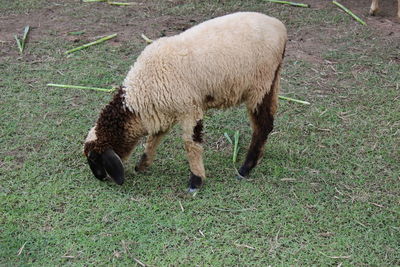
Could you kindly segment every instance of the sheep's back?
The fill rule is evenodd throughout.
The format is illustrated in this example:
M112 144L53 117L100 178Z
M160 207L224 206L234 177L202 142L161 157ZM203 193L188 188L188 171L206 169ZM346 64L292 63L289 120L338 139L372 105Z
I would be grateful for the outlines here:
M259 13L247 12L240 12L210 20L193 27L178 35L159 39L145 49L139 57L126 78L124 84L127 88L127 99L133 109L141 111L157 110L158 113L170 114L186 113L195 105L205 108L218 107L229 107L245 101L250 97L255 101L269 90L277 68L280 63L287 37L285 26L279 20Z

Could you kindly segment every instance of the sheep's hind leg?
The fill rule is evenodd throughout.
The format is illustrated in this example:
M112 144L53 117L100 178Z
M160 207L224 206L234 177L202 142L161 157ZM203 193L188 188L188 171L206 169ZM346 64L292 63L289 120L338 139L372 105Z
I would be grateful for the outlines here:
M188 120L184 121L182 125L183 131L183 138L186 152L189 163L190 169L189 188L189 192L193 192L202 186L205 179L205 172L202 155L203 154L202 139L202 135L203 123L201 118L197 120Z
M379 8L379 4L378 0L372 0L372 1L369 13L371 15L376 15L377 11L378 13Z
M134 169L138 172L144 172L152 163L155 157L156 151L157 146L159 145L163 137L165 136L166 132L161 132L154 135L149 136L146 141L145 150L140 159L140 160Z
M398 11L397 14L399 20L400 18L400 0L398 0Z
M262 101L254 111L249 110L249 115L253 131L251 143L245 160L239 171L240 176L244 177L248 176L250 172L257 164L263 153L265 143L269 134L273 128L274 116L276 108L277 97L275 92L273 91L265 95Z

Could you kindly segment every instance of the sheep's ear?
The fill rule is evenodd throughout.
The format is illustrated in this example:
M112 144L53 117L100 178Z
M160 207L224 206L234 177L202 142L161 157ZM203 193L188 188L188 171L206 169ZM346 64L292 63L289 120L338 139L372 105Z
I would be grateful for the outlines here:
M108 149L101 155L104 168L108 174L118 185L122 185L124 181L124 170L122 162L120 158L112 149Z
M91 151L91 153L90 151L87 158L88 162L88 163L93 174L96 178L102 181L107 177L107 174L105 168L103 167L102 160L99 154L96 153Z

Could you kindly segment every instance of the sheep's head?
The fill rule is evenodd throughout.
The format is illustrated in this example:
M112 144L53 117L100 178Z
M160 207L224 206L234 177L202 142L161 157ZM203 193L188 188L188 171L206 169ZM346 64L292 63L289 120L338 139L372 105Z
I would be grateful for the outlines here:
M89 152L87 157L90 168L94 176L100 180L104 181L108 174L117 184L122 185L124 181L124 170L122 162L119 156L111 149L107 149L107 150L100 154L96 152L92 151Z
M115 95L112 101L103 109L95 126L89 132L84 145L84 153L87 158L89 166L94 176L100 180L104 180L108 174L117 184L122 185L124 181L124 168L121 158L126 159L130 154L137 142L141 133L140 122L135 114L124 106L124 96L122 86Z

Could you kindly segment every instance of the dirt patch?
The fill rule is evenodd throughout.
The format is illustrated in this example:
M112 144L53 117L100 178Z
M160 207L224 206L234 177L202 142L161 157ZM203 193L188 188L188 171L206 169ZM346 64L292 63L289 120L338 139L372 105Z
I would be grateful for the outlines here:
M18 52L15 44L14 35L22 32L25 25L30 25L32 29L29 38L28 47L48 37L61 38L68 42L74 42L78 44L92 41L102 36L118 32L118 37L108 42L112 45L118 46L125 41L141 41L140 33L144 33L150 38L155 38L172 35L181 32L194 25L203 21L206 14L194 13L184 16L164 15L159 2L147 1L131 1L134 5L127 7L116 7L103 3L77 3L73 4L60 2L49 3L45 8L18 15L12 14L0 16L0 57L5 56L18 57ZM317 25L310 25L297 32L290 31L287 58L300 59L313 63L322 63L320 50L325 50L324 39L336 33L337 27L333 25L322 29ZM368 15L371 0L347 0L345 5L366 21L369 27L373 28L381 38L400 38L400 23L396 17L397 1L386 1L381 3L381 10L375 18ZM338 9L337 13L341 11L329 1L313 0L308 0L304 1L311 4L311 10L330 9ZM162 4L169 6L183 5L184 1L168 1ZM85 30L84 34L78 36L68 34L72 32Z
M321 25L309 25L301 28L301 31L289 31L289 39L287 53L287 58L295 60L303 60L313 64L323 63L321 52L327 50L331 44L327 43L326 40L333 36L341 35L340 25L331 25L323 28ZM397 0L382 2L380 12L375 16L371 16L368 14L371 2L370 0L349 0L344 4L347 7L364 20L371 29L375 32L377 37L391 41L396 40L400 38L400 21L397 17ZM344 12L334 5L330 1L310 0L305 1L311 5L311 10L332 9L337 9L337 12Z
M371 4L371 0L346 0L343 4L358 16L362 18L367 23L369 27L376 29L379 34L385 36L400 37L400 20L397 16L397 12L398 4L397 0L380 1L380 9L376 16L371 16L368 14L370 9ZM343 12L329 1L311 0L306 1L311 4L311 6L318 9L329 8L337 8L339 12Z
M89 42L106 35L114 33L118 33L118 37L108 42L112 45L119 45L120 42L127 41L136 41L141 40L140 34L144 33L151 38L157 38L176 34L202 21L201 17L189 16L181 16L177 17L160 14L159 10L154 8L154 4L150 1L134 2L134 5L127 7L116 7L103 3L97 3L79 4L79 7L69 6L60 8L57 4L49 7L24 14L13 14L0 16L0 23L2 26L0 29L0 56L18 56L14 38L14 34L22 34L23 29L27 24L31 27L28 46L52 36L64 39L69 42L82 43ZM78 35L71 35L70 32L84 31L84 34Z

